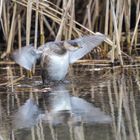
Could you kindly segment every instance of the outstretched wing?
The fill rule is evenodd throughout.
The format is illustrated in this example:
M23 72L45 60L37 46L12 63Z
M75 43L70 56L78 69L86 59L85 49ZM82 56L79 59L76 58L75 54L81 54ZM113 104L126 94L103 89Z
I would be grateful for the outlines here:
M91 51L91 50L99 45L105 40L106 36L100 33L96 33L95 35L91 35L82 37L74 40L70 40L66 42L72 46L79 46L79 48L73 51L69 51L70 55L70 63L73 63L84 56L85 55Z
M40 54L32 45L28 45L30 46L23 47L19 50L15 51L12 56L12 57L16 63L17 63L21 66L28 70L31 70L33 65L34 64L35 64L37 59L39 58Z

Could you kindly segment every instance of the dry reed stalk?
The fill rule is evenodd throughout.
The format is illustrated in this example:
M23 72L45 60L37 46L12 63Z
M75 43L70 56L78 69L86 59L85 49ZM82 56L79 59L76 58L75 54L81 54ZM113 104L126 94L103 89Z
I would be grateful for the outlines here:
M95 98L94 85L91 85L91 101L95 102L94 101L95 99L93 98ZM94 72L94 71L93 70L93 72Z
M132 104L133 114L132 112L133 118L133 122L135 123L133 123L135 130L134 128L136 139L137 140L139 140L140 138L140 134L138 122L138 118L136 113L136 109L134 97L133 93L132 91L130 95L131 97Z
M23 79L25 76L26 75L22 75L22 76L16 79L13 79L11 83L7 83L7 86L11 86L15 84L19 81Z
M6 3L4 1L3 6L3 10L2 15L3 13L3 19L2 17L3 21L2 19L3 23L3 30L5 37L6 41L8 41L8 29L7 20L8 22L7 16L6 7Z
M61 40L62 36L63 27L65 26L66 18L67 20L67 15L72 3L72 0L68 0L68 2L66 6L64 14L62 18L62 19L58 32L55 40L57 40L55 41ZM64 1L65 1L66 0L64 0Z
M123 106L125 114L125 117L127 121L129 133L130 133L130 139L134 139L134 135L133 128L132 119L130 109L129 100L127 88L126 82L128 81L124 80L123 82L124 88L123 92L124 94L123 102ZM131 84L129 83L128 83L129 85Z
M110 15L109 10L110 12L109 5L109 0L106 1L106 6L105 19L105 30L104 28L105 32L104 30L106 36L107 34L108 36L109 28L109 13ZM114 57L115 45L112 45L112 50L110 51L110 55L108 52L108 56L109 54L111 58L111 62L114 63ZM105 43L104 47L104 51L107 52L107 46ZM110 18L110 27L113 27L111 26L112 24L112 20L111 19L113 18ZM111 15L111 17L112 17L112 16Z
M12 92L14 92L14 83L13 85L14 81L13 83L14 78L13 77L13 73L11 67L9 67L9 73L10 81Z
M120 123L121 129L120 134L118 134L121 140L122 139L124 138L126 140L127 135L126 134L126 128L124 127L126 127L124 123L126 123L124 121L124 117L122 115L121 121L121 125ZM122 136L121 134L122 132Z
M120 6L120 1L116 1L115 7L116 11L116 19L118 23L119 17L120 8L121 4ZM122 1L123 1L124 0L122 0Z
M70 13L71 11L70 16L71 16L69 24L70 24L69 29L68 35L68 39L71 39L72 33L72 31L74 24L73 22L75 17L75 7L74 3L75 5L75 0L72 0L71 7L70 11L71 9Z
M86 28L87 20L87 13L86 11L84 18L83 17L83 21L82 26L83 24Z
M100 100L101 106L101 108L104 112L105 110L105 105L103 96L103 92L101 91L103 91L103 87L104 87L102 84L102 82L99 86L99 90L100 88L99 93Z
M35 36L34 43L34 47L37 48L37 44L38 30L38 19L39 11L38 13L39 7L39 0L36 0L36 11L35 24Z
M15 62L11 61L0 61L0 65L6 64L7 65L12 65L17 64Z
M14 3L13 11L12 20L11 24L10 31L8 38L7 47L6 53L4 53L1 57L3 58L4 57L11 52L11 48L13 43L14 38L13 40L14 36L15 28L16 24L16 20L14 19L16 19L16 15L17 5L18 4Z
M68 38L68 30L66 28L68 27L66 27L69 21L68 20L67 15L70 13L71 5L66 15L63 26L62 33L60 39L57 40L61 40L62 38L62 36L64 36L64 40L67 40ZM67 6L68 0L62 0L62 9L64 10L63 12L64 14ZM62 20L64 15L63 13ZM71 1L72 3L72 0ZM61 24L60 25L61 27ZM58 31L59 33L59 30ZM57 36L56 35L56 37L57 37Z
M32 6L33 2L34 1L30 0L28 2L27 0L27 5L26 18L26 46L29 46L30 42L30 37L31 27L32 13ZM27 76L29 77L33 77L32 76L31 72L27 72Z
M15 91L14 96L15 100L16 98L17 107L19 108L21 105L20 98L19 98L17 93Z
M36 136L35 133L35 128L33 126L31 129L31 139L34 140L37 138L34 136Z
M97 13L99 13L98 2L97 0L91 1L93 0L89 0L88 5L87 3L86 11L87 11L84 17L84 19L82 25L86 26L84 27L89 27L90 30L93 30L96 22L96 20L99 14ZM89 25L90 24L92 25Z
M38 14L39 6L39 0L36 0L36 10L35 23L35 32L34 43L34 47L37 48L37 44L38 30L38 18L39 12ZM33 67L33 71L32 69L33 73L35 73L35 64Z
M124 13L123 14L124 10L124 1L123 0L121 1L116 1L116 5L114 5L114 6L116 10L116 21L118 28L118 33L121 41L122 26L123 15ZM114 9L114 11L115 11L115 10Z
M119 103L118 90L116 81L116 77L114 75L113 78L113 88L115 96L116 104L118 107Z
M38 140L44 140L41 138L40 129L40 128L38 124L36 126L36 132L33 134L37 133L36 134ZM35 136L34 137L35 139Z
M118 1L117 5L116 18L117 23L118 27L118 32L119 42L120 42L122 34L122 26L123 22L124 10L124 2L122 1ZM113 53L115 53L115 46L112 48L112 55L111 59L113 63L114 58L115 58L119 57L115 55L117 54L114 54ZM120 52L123 54L123 51Z
M43 15L41 13L40 15L40 43L42 46L45 42L44 29L43 19ZM42 9L41 10L42 12Z
M73 32L73 25L75 25L73 21L75 17L75 9L74 4L75 0L71 0L71 7L70 7L67 15L67 19L65 23L65 29L67 32L67 37L64 38L67 39L67 40L72 38L73 35L74 37ZM69 15L69 16L68 17L68 15ZM68 25L69 25L69 26L68 27ZM64 33L64 35L65 35L65 34Z
M62 0L62 6L64 10L64 12L66 8L68 3L68 0Z
M4 86L8 84L8 82L0 84L0 86Z
M29 46L30 42L30 35L31 25L31 21L32 17L31 19L32 15L32 5L33 1L31 0L29 0L27 4L27 8L26 19L26 46Z
M124 96L123 93L123 82L124 76L122 75L121 79L120 83L121 81L120 85L119 94L118 107L118 114L117 127L117 135L120 139L121 138L121 134L120 136L121 132L120 134L121 130L122 116L122 105Z
M138 29L135 34L134 41L135 39L134 45L134 49L137 56L137 45L138 41L137 43L138 39ZM138 17L139 16L140 6L140 0L137 1L137 5L136 8L137 6L136 11L136 22ZM131 39L131 41L131 48L132 46L133 44ZM133 37L132 36L132 38L133 38Z
M3 4L3 0L1 0L0 3L0 19L1 21L2 10Z
M62 13L58 11L54 10L51 9L53 8L46 6L48 7L44 7L44 9L41 5L40 7L40 3L39 4L40 8L39 6L39 13L42 14L46 15L47 14L50 18L53 17L51 18L56 18L57 20L58 17L52 13L57 12L57 14L61 15L60 14L62 15ZM23 3L19 1L16 0L16 4L17 3L23 6L27 7L27 3L28 4L25 0L25 3ZM36 8L33 4L32 6L32 9L35 10L36 10ZM46 8L47 8L47 9L46 10Z
M22 38L21 33L21 17L19 13L18 16L18 44L19 50L20 50L22 46L22 43L21 38ZM22 77L23 74L23 69L20 65L20 73Z
M135 17L137 17L136 24L135 26L133 35L131 41L131 46L132 46L137 32L138 28L138 26L140 18L140 13L139 11L139 15L137 11L138 16ZM140 8L138 7L137 7L138 9ZM140 2L139 1L139 3L140 3Z
M53 3L50 3L50 4L60 11L62 11L61 7L60 9L61 1L63 0L57 0L56 5L55 3L55 7ZM55 27L56 23L54 20L52 24L52 29L55 29L56 25ZM56 12L55 15L57 15Z
M116 46L117 52L119 54L117 54L119 57L121 66L123 66L123 61L121 52L120 43L119 34L118 33L117 22L115 13L114 0L111 0L111 8L113 19L114 28L116 37L116 41L117 47Z
M57 10L52 7L49 5L47 4L49 3L51 2L49 2L46 4L40 2L39 5L40 5L44 6L39 8L43 10L41 11L43 11L51 15L52 16L58 17L57 16L57 14L60 15L64 14L61 12L64 12L64 10L59 8L57 8Z
M18 16L18 46L20 50L22 46L22 42L21 29L21 17L19 13Z
M102 60L95 60L97 59L92 60L88 60L84 59L86 60L82 59L84 60L78 60L74 63L76 64L80 63L78 64L86 64L84 65L90 64L88 65L92 64L90 65L99 64L107 64L111 62L110 60L104 60L106 59Z
M126 35L127 43L128 51L129 55L131 55L131 51L132 49L130 41L130 24L131 18L130 20L131 12L131 0L126 0L124 1L125 7L125 12L123 13L125 13L124 17L125 21L125 25L126 29L125 27L126 31Z
M105 29L104 33L105 31L105 35L108 35L108 29L109 25L108 27L109 23L109 0L106 0L106 6L105 19Z
M53 29L49 23L46 19L44 15L43 14L43 19L44 23L50 32L50 33L55 39L55 35L56 36L54 31L53 30Z
M88 25L89 29L92 30L91 19L91 2L93 1L90 0L88 5L87 6L87 13Z
M140 89L140 75L139 77L140 74L138 66L135 66L136 74L135 73L133 70L133 74L136 75L135 78L136 83L139 89Z
M6 112L9 116L10 114L10 101L11 97L10 99L10 94L7 94L6 102L7 100L6 107L6 111L8 112Z
M119 17L118 27L119 35L121 41L122 33L122 27L123 23L124 9L124 5L125 4L121 3L122 6L120 10L121 11L119 15L120 19Z
M113 37L113 20L112 22L113 18L112 13L110 8L109 13L109 18L110 16L109 25L109 33L110 37L114 38ZM114 41L113 40L113 42L114 42Z
M111 81L108 81L107 86L107 90L109 99L109 103L111 111L112 123L113 127L112 125L114 134L116 140L118 140L117 133L117 131L115 119L115 114L113 102L111 88Z
M136 136L136 140L139 140L140 138L139 127L138 122L138 118L136 109L136 105L134 95L135 88L134 90L133 85L134 83L132 79L130 79L131 84L130 82L131 86L130 86L132 89L130 93L130 97L132 104L132 113L133 117L134 127L136 129L134 129ZM139 80L140 82L139 78L140 80L139 76L140 72L139 71L139 67L136 66L134 70L132 70L133 74L134 75L136 75L134 77L137 84L138 90L139 92L140 86Z
M10 9L11 9L8 5L7 8L7 29L8 33L10 32L11 24L11 23L10 17L11 19ZM15 3L15 2L14 1L14 3ZM12 8L13 8L13 7L12 6ZM10 34L8 34L8 35L9 35Z
M99 1L97 0L95 0L93 4L92 5L91 9L91 13L93 13L93 14L92 18L93 16L92 21L92 26L94 29L94 25L95 27L97 20L98 22L98 17L100 16L99 13L99 8L100 10L99 5ZM98 23L97 22L97 24L98 24Z
M53 2L48 1L48 5L49 4L55 7L56 9L61 11L62 9L60 7L62 0L57 0L56 3L57 4L51 3Z
M41 140L45 140L44 130L42 121L40 121L39 124L40 133L41 137Z
M6 34L5 33L3 20L1 17L0 21L3 34L4 39L6 40Z
M11 90L13 93L14 89L14 84L13 79L14 81L13 77L13 73L11 67L7 67L7 74L9 83L11 86Z
M16 140L15 137L14 130L12 130L11 135L11 140Z

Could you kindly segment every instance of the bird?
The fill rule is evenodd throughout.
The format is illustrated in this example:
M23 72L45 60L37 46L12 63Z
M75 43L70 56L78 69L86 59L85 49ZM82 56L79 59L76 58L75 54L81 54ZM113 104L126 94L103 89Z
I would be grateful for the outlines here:
M44 44L36 48L31 44L28 46L23 47L20 49L15 51L12 56L15 62L19 64L21 66L28 70L31 70L34 64L35 65L38 59L39 60L40 60L41 71L41 75L43 83L44 84L46 84L52 81L53 82L55 82L64 81L66 76L68 72L69 65L72 64L84 56L88 53L94 48L101 44L106 38L106 36L104 34L97 32L93 35L88 35L77 38L72 40L56 41L51 41Z

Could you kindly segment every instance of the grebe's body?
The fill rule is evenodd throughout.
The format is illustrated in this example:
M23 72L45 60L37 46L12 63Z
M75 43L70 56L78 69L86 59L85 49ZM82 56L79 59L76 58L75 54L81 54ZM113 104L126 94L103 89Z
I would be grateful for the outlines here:
M81 58L88 53L94 48L101 44L105 39L106 38L105 35L98 33L97 33L94 35L86 36L75 39L74 40L60 41L49 42L41 46L36 49L31 45L24 47L20 50L14 52L13 57L15 61L23 67L31 71L33 64L35 64L37 59L40 59L41 69L42 73L42 77L43 83L46 83L52 81L59 81L64 80L65 77L68 72L69 64L74 62Z

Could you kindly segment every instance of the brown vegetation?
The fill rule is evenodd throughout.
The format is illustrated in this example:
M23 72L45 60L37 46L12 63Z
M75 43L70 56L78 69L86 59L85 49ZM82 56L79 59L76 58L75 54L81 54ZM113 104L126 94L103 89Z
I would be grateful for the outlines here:
M119 59L122 66L125 57L128 60L132 60L132 56L138 56L139 52L139 40L138 36L139 32L138 27L140 16L139 12L139 8L140 0L105 0L90 0L86 1L82 0L55 0L51 1L43 0L1 0L0 10L1 28L2 33L3 37L3 44L1 41L1 47L2 53L1 58L5 58L12 50L18 47L20 48L31 43L36 47L50 40L54 40L69 39L81 36L87 34L94 34L94 32L101 32L107 35L109 37L105 41L104 47L100 48L100 59L104 59L111 58L111 61L114 62L114 57ZM91 58L93 58L91 53Z

